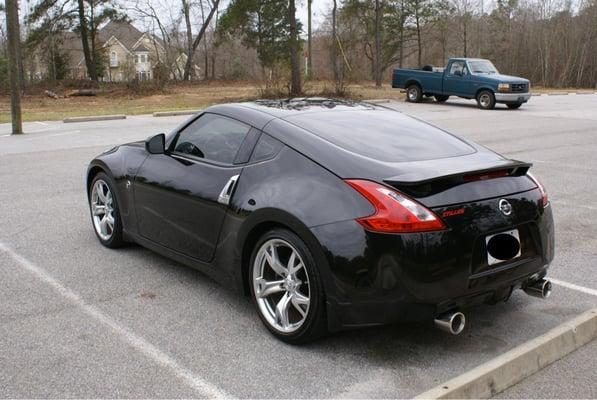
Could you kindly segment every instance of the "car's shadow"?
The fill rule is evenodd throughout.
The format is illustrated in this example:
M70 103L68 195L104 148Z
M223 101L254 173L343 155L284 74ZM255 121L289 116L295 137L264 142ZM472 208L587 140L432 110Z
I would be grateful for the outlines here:
M445 102L440 103L433 99L433 97L428 97L421 100L420 104L427 104L431 105L433 104L439 107L452 108L450 107L459 108L472 109L476 109L480 111L509 111L507 112L522 111L524 108L524 104L521 108L513 110L509 109L505 104L498 103L493 110L483 110L479 108L474 100L458 99L462 101L456 102L450 99Z

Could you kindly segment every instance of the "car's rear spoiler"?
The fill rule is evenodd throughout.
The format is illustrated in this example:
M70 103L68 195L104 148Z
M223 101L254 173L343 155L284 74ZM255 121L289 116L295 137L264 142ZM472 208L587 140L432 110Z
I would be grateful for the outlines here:
M384 179L385 183L416 196L423 196L446 189L450 187L476 180L483 180L500 177L509 176L524 176L533 164L514 160L504 160L496 160L489 163L470 164L458 163L451 164L448 160L437 160L429 162L419 163L413 163L404 174Z

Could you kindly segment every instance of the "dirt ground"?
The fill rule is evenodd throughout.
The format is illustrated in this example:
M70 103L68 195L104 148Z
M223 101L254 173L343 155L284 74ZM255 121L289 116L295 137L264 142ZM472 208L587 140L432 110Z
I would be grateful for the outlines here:
M214 104L271 97L271 93L265 92L263 87L256 83L240 82L210 82L167 86L164 90L144 90L137 94L131 94L130 90L123 86L102 88L96 96L80 97L65 97L69 89L56 90L60 97L56 99L45 96L43 87L29 88L22 99L23 121L34 121L60 120L66 117L95 115L125 114L130 115L147 114L159 111L186 110L200 109ZM404 95L397 89L392 89L388 83L377 89L372 81L347 85L347 96L356 99L403 99ZM333 82L304 82L305 95L320 95L333 96ZM0 123L10 122L10 94L6 93L0 96ZM559 91L554 89L535 89L539 91Z

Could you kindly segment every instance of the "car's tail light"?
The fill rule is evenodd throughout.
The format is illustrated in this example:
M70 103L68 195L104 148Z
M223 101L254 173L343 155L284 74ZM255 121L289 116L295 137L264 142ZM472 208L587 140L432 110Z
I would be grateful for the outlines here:
M527 176L536 184L541 194L542 198L542 203L543 207L547 207L549 203L549 199L546 191L544 186L542 184L534 175L529 172L527 172Z
M367 199L368 199L375 208L375 213L369 216L358 218L357 221L368 230L385 233L403 233L420 232L442 230L445 226L441 219L430 210L399 192L377 183L371 181L351 179L345 181L351 186Z

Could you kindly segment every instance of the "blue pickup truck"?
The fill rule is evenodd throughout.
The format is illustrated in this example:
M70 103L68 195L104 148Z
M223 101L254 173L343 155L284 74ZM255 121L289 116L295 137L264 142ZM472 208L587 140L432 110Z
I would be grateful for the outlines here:
M428 97L433 96L439 103L447 101L450 96L456 96L468 99L475 99L480 109L493 109L496 103L504 103L511 109L517 109L530 99L530 82L526 79L500 74L489 60L469 58L450 58L445 69L437 69L427 65L420 70L408 69L394 69L392 87L405 89L407 94L406 99L410 102L420 102L424 96Z

